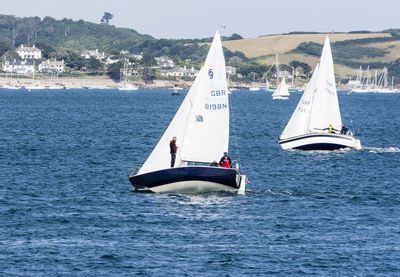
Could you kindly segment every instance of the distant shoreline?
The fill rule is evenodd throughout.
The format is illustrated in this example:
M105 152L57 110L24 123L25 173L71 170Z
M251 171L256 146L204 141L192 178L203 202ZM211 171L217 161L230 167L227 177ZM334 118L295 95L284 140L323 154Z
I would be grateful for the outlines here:
M87 76L83 77L60 77L57 82L64 85L66 89L92 88L93 89L118 89L122 85L105 76ZM155 80L151 83L146 83L142 80L130 83L144 89L169 89L173 90L176 85L180 89L190 89L193 81L188 81L180 80L176 81L172 80ZM0 77L0 89L8 85L15 86L22 88L33 85L33 79L25 78L18 78ZM35 79L35 85L38 86L48 88L54 85L54 81L49 78L42 78ZM247 83L232 82L230 87L234 89L246 89L250 88L251 84Z

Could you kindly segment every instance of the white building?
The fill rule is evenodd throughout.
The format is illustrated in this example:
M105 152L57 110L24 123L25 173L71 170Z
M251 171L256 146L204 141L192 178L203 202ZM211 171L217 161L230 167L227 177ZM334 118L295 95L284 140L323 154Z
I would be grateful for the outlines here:
M184 67L178 67L170 69L162 70L161 71L161 76L183 77L196 77L199 71L195 69L193 68L195 67L191 67L191 69L187 69L185 65Z
M105 52L101 52L97 49L93 50L86 50L82 52L81 56L85 58L86 59L91 59L89 58L93 57L100 60L106 58L106 56Z
M65 67L64 60L58 61L52 61L48 60L40 63L38 67L39 72L46 73L52 73L57 72L61 73L65 71Z
M34 63L30 61L17 61L13 60L15 61L3 61L2 64L2 71L9 73L15 73L22 74L33 73L34 71Z
M156 62L159 67L172 67L170 68L174 67L174 63L172 59L166 56L162 56L158 57L155 57Z
M27 47L22 44L16 50L16 51L22 59L41 59L42 55L41 54L41 50L35 47L35 45L34 45L31 47Z
M143 59L143 54L142 52L140 53L129 53L128 55L133 58L137 60L139 60Z

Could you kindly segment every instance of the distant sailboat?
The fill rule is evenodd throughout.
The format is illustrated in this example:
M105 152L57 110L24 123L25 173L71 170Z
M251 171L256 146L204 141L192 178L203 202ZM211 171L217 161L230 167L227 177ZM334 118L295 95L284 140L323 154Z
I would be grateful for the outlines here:
M260 89L260 88L255 81L255 73L253 73L253 81L249 89L251 91L259 91Z
M281 83L280 81L279 83L279 76L280 74L278 57L278 53L276 53L276 63L275 61L276 69L276 89L274 93L272 95L273 100L288 100L289 96L290 96L287 85L286 84L284 76Z
M139 88L138 86L128 83L128 66L126 61L124 64L123 73L122 84L123 85L118 88L120 90L127 91L131 91L138 90Z
M272 95L272 98L275 100L288 100L290 95L288 89L287 85L286 84L285 79L283 76L282 80L275 91Z
M128 178L136 190L147 190L155 192L198 192L221 191L245 191L246 176L240 174L238 168L226 168L210 166L215 160L219 160L223 153L228 151L229 139L229 109L228 92L226 76L225 61L219 32L217 30L204 65L195 80L170 124L146 161L136 175L132 175ZM178 150L176 156L175 167L170 167L170 150L168 146L172 137L177 137Z
M331 150L349 147L347 148L361 149L361 144L359 140L350 135L335 133L334 130L341 130L342 123L335 82L333 62L329 39L327 36L325 42L320 60L316 67L311 79L306 88L293 114L278 141L283 149L322 150Z

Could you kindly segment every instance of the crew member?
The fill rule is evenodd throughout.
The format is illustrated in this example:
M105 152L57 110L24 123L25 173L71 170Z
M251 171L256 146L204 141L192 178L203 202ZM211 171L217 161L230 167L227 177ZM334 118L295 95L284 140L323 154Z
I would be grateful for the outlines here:
M230 168L232 164L231 158L229 157L227 152L224 152L224 156L221 158L219 163L222 167L226 168Z
M170 146L171 162L171 167L174 167L176 157L176 153L178 148L176 145L176 141L177 139L178 138L174 137L173 138L170 142Z
M330 124L328 128L321 129L324 131L324 130L328 130L329 133L335 133L335 131L339 131L337 129L333 128L332 124Z
M210 166L217 167L218 167L218 164L216 160L214 160L210 165Z
M340 134L346 135L348 130L349 129L342 124L341 127Z

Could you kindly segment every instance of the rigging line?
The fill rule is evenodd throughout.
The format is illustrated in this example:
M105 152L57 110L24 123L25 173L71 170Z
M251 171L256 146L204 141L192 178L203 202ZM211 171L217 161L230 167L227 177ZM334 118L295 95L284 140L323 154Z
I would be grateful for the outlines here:
M274 62L273 65L272 63L267 71L262 77L259 81L260 82L265 78L266 78L267 75L272 68L275 64Z
M231 118L232 116L232 122L234 133L235 140L236 152L238 156L239 164L240 165L239 170L241 171L242 164L241 163L240 154L238 144L236 129L235 120L233 112L233 108L232 103L231 96L228 95L229 104L230 108Z

